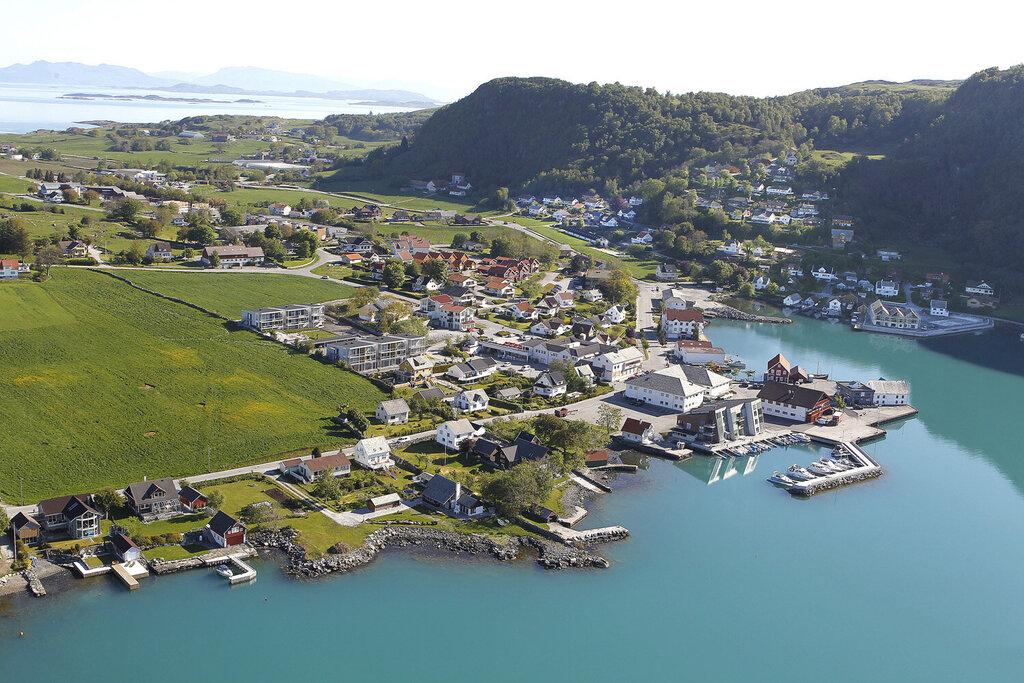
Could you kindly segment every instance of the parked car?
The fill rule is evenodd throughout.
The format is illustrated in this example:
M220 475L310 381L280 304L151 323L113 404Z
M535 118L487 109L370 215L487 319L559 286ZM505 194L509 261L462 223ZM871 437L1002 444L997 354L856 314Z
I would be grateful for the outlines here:
M566 417L569 411L568 408L563 407L555 410L553 414L557 417Z

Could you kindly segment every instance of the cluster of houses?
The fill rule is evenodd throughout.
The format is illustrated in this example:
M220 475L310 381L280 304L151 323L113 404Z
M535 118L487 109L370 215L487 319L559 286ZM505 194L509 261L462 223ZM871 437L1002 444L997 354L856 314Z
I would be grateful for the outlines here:
M35 514L17 513L11 520L10 532L12 539L33 547L45 542L68 539L79 540L100 538L102 534L102 521L107 515L98 504L94 494L73 494L42 500L37 504ZM206 496L199 490L187 485L179 489L170 477L132 483L120 492L126 508L144 522L166 519L186 514L204 511L208 504ZM246 525L222 511L217 511L201 531L202 539L212 547L228 547L245 543ZM124 561L138 558L139 547L122 533L113 532L110 538L116 555Z
M460 171L451 172L450 179L443 178L427 180L410 179L403 189L413 191L418 191L434 195L441 194L456 197L464 197L473 187L466 174Z
M624 225L632 225L636 218L636 208L643 204L643 199L638 196L632 196L621 201L615 206L608 200L595 193L585 194L578 197L570 195L562 196L556 193L550 192L539 196L528 193L520 195L514 199L520 213L536 218L549 218L561 224L565 227L585 231L589 229L614 228ZM602 239L595 234L593 239L588 235L581 238L597 243ZM606 238L603 246L607 246Z

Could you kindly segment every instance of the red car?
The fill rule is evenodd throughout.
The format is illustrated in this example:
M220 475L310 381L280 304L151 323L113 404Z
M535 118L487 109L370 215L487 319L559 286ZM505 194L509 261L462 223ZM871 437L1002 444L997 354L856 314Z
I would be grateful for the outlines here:
M568 408L563 407L555 410L554 415L558 417L566 417L569 411Z

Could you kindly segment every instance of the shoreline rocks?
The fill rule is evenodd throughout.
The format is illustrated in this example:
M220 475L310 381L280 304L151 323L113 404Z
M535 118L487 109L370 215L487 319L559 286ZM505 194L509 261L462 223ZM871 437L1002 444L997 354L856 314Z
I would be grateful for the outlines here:
M296 542L297 532L290 529L260 529L249 532L248 542L253 547L281 550L289 557L283 569L287 573L307 578L313 578L336 572L347 572L371 563L380 552L388 548L422 547L449 552L491 556L500 561L516 560L526 550L536 551L538 563L546 569L581 568L606 568L611 565L606 559L583 548L562 545L530 537L510 536L503 543L482 534L469 534L419 527L407 527L394 525L379 529L368 535L362 546L342 555L327 555L316 558L307 558L305 549Z
M716 302L716 307L707 309L703 311L705 317L711 319L717 318L761 323L778 324L793 324L792 319L788 318L769 316L763 316L744 312L720 302Z

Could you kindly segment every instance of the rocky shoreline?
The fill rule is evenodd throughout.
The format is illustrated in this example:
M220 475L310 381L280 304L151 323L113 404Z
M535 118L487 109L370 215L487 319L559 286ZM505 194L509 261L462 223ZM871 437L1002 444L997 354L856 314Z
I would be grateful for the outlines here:
M750 322L777 324L792 324L793 320L789 318L769 316L763 316L744 312L720 302L716 302L716 307L704 310L704 316L710 319L717 318Z
M283 568L286 573L309 578L322 576L336 572L347 572L371 563L386 548L420 546L455 553L490 555L501 561L515 560L525 551L536 550L538 563L546 569L583 568L606 568L611 565L606 559L581 547L569 546L525 536L509 536L504 544L483 534L466 534L429 528L392 525L376 530L367 537L361 546L345 554L308 558L305 549L296 542L297 532L290 529L266 529L250 532L247 542L253 547L282 550L289 558Z

